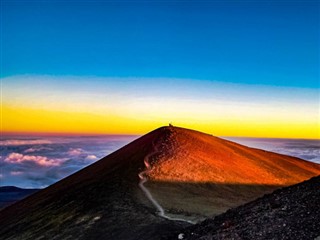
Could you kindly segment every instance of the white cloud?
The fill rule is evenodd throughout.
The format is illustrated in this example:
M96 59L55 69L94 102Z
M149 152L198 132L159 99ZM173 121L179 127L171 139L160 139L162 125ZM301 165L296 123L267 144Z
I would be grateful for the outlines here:
M32 162L38 165L47 167L52 166L59 166L61 163L61 159L50 159L46 157L42 156L22 155L24 154L16 153L12 153L8 155L4 161L8 163L17 163Z
M320 156L310 159L310 161L320 164Z

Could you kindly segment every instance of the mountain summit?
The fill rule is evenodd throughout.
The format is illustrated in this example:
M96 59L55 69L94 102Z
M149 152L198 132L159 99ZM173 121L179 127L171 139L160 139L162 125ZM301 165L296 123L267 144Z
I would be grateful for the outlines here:
M0 211L0 235L4 239L138 239L159 239L159 235L164 235L207 217L219 214L223 211L254 199L277 188L300 182L313 176L320 174L320 165L309 162L296 158L247 147L203 133L191 130L170 126L157 129L143 136L97 162L66 178Z

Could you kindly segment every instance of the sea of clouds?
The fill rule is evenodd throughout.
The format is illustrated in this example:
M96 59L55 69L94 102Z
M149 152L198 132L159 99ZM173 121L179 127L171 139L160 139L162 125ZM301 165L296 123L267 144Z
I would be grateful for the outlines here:
M292 156L320 164L320 140L304 139L275 139L253 138L229 138L227 139L250 147L262 149L278 153Z
M71 136L58 137L52 136L34 136L30 137L22 136L2 136L0 140L1 155L0 158L0 186L16 186L24 188L43 188L54 183L59 180L93 163L137 138L137 136L85 136L81 137Z
M1 150L0 163L0 186L16 186L24 188L43 188L54 183L67 176L91 164L114 151L127 144L139 136L66 136L62 137L48 136L35 136L31 137L21 136L1 136L0 143ZM252 147L298 157L313 162L320 163L320 140L273 139L245 138L227 138L230 140Z

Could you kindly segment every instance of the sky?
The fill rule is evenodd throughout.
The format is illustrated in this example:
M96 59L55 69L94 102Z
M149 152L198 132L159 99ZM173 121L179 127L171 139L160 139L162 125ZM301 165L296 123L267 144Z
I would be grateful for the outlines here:
M127 1L29 1L1 0L1 132L30 133L38 132L71 134L142 134L169 123L202 131L220 136L295 138L320 139L319 60L319 1Z

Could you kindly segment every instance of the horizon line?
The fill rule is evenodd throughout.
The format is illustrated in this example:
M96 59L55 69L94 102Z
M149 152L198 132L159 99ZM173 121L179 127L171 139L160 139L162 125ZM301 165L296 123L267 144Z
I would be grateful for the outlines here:
M17 132L1 131L1 136L24 136L28 135L33 136L139 136L142 134L135 134L117 133L99 133L79 132L27 132L21 131L23 132Z
M131 136L143 136L148 133L157 129L156 127L155 129L148 131L144 133L138 133L134 134L126 133L101 133L79 132L27 132L21 131L23 132L0 131L0 136L33 136L47 136L54 137L54 136L58 137L67 136L78 137L85 136L87 137L92 136L96 137L111 136L124 136L122 137ZM272 137L264 136L266 137L256 136L237 136L231 135L225 136L227 135L220 136L205 132L200 131L200 132L205 134L209 134L216 137L223 138L237 138L258 139L282 139L303 140L316 140L320 141L320 138L310 138L288 137ZM167 127L165 126L161 126L159 128L163 127ZM175 126L173 127L177 127L179 126ZM194 130L196 129L192 129L190 130Z

